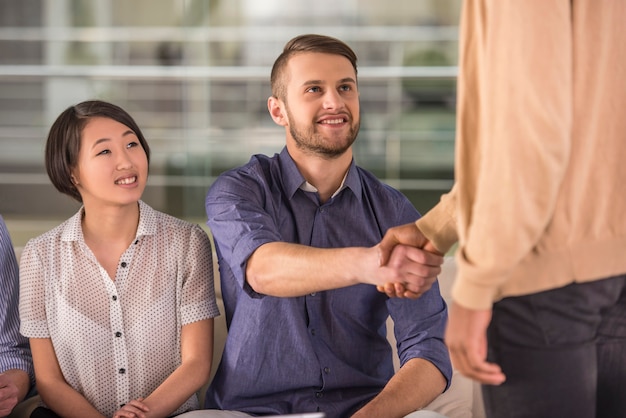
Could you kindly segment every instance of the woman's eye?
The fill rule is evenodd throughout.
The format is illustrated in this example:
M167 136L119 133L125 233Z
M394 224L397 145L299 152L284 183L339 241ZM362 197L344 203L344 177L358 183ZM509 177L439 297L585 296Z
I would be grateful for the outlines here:
M134 147L139 146L139 143L137 142L130 142L127 146L127 148L131 148Z
M103 150L97 153L96 155L101 155L110 154L110 150L106 149L104 150Z

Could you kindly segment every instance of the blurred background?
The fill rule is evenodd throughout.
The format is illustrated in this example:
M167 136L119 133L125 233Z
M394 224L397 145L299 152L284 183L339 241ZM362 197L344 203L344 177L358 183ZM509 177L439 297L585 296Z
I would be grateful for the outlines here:
M28 239L47 231L75 213L79 205L53 188L44 170L43 153L47 131L57 115L70 105L95 97L120 105L135 118L152 148L151 173L144 200L158 210L204 225L204 198L208 188L219 173L248 161L252 153L279 153L285 143L284 130L273 123L266 110L271 65L289 39L303 33L318 33L337 37L348 43L359 56L359 83L361 98L361 130L354 149L357 163L378 175L383 181L401 190L423 214L452 186L453 172L459 0L12 0L0 0L0 209L16 246L23 246Z

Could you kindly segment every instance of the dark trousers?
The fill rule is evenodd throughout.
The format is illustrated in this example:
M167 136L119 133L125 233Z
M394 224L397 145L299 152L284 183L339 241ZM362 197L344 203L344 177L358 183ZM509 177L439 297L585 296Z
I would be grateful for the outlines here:
M487 334L489 348L488 359L500 365L508 380L500 386L483 385L483 395L487 416L491 418L548 418L601 418L626 417L626 275L615 277L588 283L572 284L561 288L524 296L506 298L494 304L493 315Z
M572 284L562 288L519 297L506 298L494 304L492 320L488 330L488 360L500 365L508 379L500 386L483 385L483 394L487 416L491 418L538 418L542 417L593 418L626 417L626 274L617 277L581 284Z
M34 409L30 416L30 418L60 418L56 413L49 409L40 406Z

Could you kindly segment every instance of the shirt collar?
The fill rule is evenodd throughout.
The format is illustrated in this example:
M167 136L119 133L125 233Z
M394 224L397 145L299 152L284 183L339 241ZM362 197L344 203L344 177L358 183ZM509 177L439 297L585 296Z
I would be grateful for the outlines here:
M306 180L299 171L295 163L289 153L285 146L280 154L279 159L280 168L282 175L282 179L284 183L285 190L289 197L291 199L298 189L311 192L317 192L317 189ZM331 196L334 197L345 188L349 188L355 195L359 201L361 201L362 191L361 184L354 159L353 159L339 189Z
M137 229L136 238L145 235L154 235L156 232L156 214L155 210L139 199L139 207L140 213L139 224ZM81 206L78 212L67 221L62 234L61 239L63 241L84 241L82 230L82 220L84 212L84 206Z

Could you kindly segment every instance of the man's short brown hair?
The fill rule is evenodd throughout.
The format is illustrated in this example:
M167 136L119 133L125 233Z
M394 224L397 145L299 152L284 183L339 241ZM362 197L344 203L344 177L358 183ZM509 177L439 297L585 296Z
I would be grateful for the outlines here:
M271 87L273 96L284 101L286 98L286 81L284 75L284 70L290 58L295 55L304 52L323 53L339 55L343 56L349 60L357 75L357 57L353 50L345 43L339 39L323 35L313 34L304 34L296 37L287 42L282 52L274 63L271 73Z

